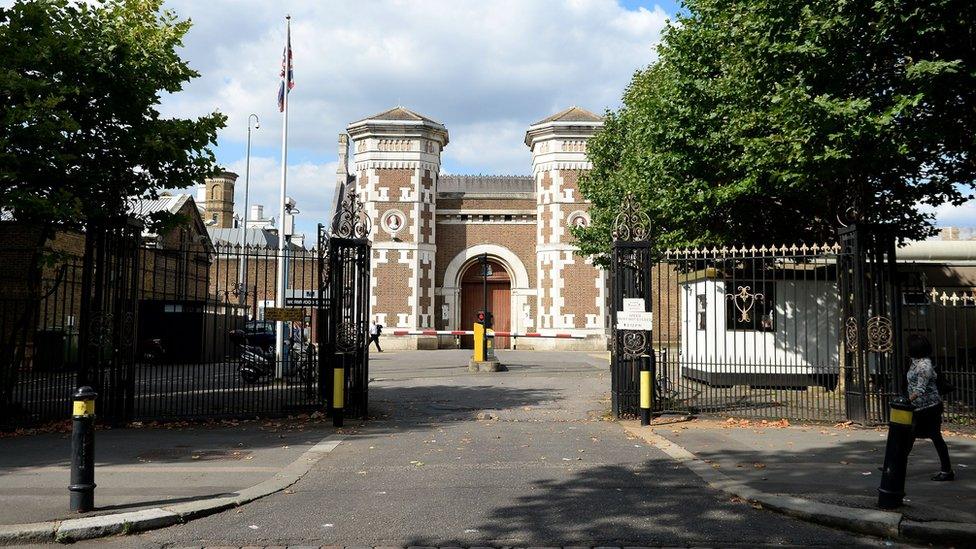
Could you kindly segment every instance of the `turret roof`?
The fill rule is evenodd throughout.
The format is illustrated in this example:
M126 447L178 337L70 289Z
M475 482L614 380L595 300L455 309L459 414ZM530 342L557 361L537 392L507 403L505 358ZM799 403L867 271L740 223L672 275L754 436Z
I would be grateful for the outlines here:
M604 118L578 106L572 106L535 123L531 125L534 126L553 122L589 122L602 123Z
M364 118L352 123L354 124L370 120L410 121L423 121L440 125L440 123L428 117L422 115L402 106L398 106L375 115Z

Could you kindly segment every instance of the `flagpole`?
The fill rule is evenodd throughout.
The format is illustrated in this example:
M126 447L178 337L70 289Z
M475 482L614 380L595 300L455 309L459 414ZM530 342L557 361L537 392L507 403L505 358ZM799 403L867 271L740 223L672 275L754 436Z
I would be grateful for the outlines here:
M285 300L287 265L285 235L286 196L287 182L287 143L289 91L291 63L290 38L290 14L286 18L286 43L284 57L283 92L283 118L281 147L282 151L280 189L279 215L278 255L276 281L275 303L278 308L284 307ZM285 361L284 350L284 322L276 321L276 360L275 379L283 379Z

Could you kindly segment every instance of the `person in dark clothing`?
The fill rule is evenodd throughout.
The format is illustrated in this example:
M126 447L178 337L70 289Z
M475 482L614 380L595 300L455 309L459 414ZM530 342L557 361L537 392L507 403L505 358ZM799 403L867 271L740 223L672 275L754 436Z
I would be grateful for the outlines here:
M380 346L379 342L379 338L381 334L383 326L373 321L370 327L369 342L367 345L375 343L378 352L383 352Z
M937 374L932 363L932 346L924 336L912 335L908 341L908 354L911 359L911 365L907 373L909 400L915 405L913 443L916 438L928 438L932 441L939 456L941 471L931 478L935 481L953 481L955 476L951 466L948 449L941 432L941 425L944 406L937 385Z

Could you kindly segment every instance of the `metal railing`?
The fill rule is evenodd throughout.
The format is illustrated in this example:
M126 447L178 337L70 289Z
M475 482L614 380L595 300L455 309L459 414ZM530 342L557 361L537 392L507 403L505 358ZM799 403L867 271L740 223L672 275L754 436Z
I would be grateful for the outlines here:
M275 248L256 246L180 247L173 249L141 245L135 257L133 313L120 320L105 312L89 330L89 339L105 338L115 331L131 329L132 344L128 356L90 375L100 395L114 390L126 404L117 410L104 410L99 416L142 420L282 414L302 410L321 409L318 380L316 324L320 304L318 251L293 248L282 254ZM83 257L62 254L56 264L45 266L39 292L14 294L18 281L9 280L0 296L0 346L4 423L15 425L68 418L69 397L76 386L86 343L81 325L85 301L94 295L83 279ZM283 357L274 353L274 322L263 322L263 310L275 304L277 261L287 261L285 305L302 311L302 320L285 323L286 343ZM244 365L259 373L242 374ZM102 345L94 354L105 353Z

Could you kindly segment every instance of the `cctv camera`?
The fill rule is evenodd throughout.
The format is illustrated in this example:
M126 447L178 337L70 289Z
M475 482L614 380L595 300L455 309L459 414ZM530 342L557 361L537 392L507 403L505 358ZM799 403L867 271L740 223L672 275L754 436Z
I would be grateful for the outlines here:
M285 202L286 207L291 208L292 208L296 205L296 201L291 197L290 196L286 197Z

